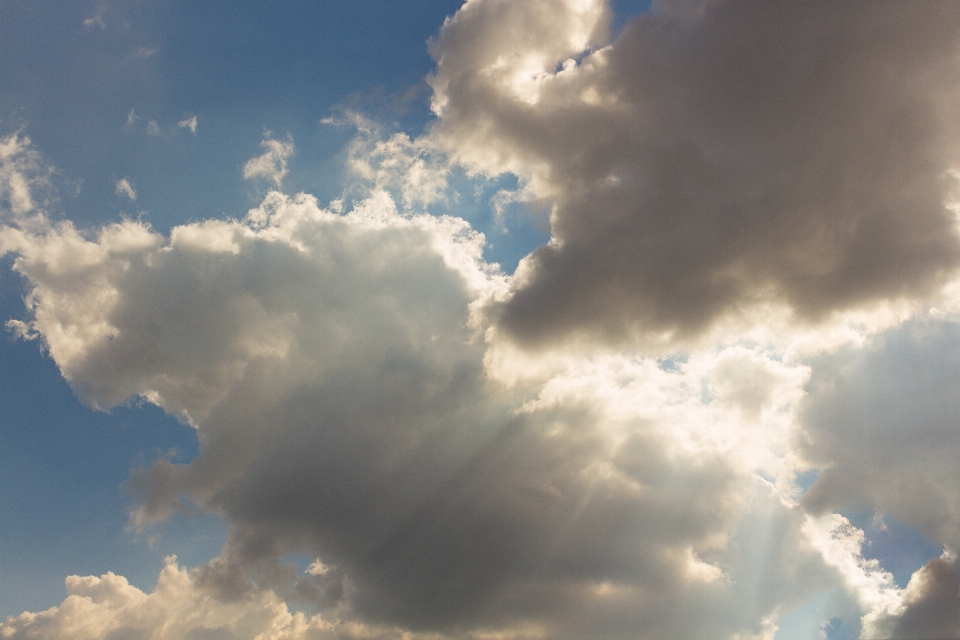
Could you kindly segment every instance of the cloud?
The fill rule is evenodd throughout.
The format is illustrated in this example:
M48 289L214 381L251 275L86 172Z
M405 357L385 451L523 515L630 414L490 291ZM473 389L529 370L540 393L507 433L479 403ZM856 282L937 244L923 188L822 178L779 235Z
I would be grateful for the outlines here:
M83 22L84 27L88 29L98 28L103 31L106 27L106 24L103 19L99 13L91 17L84 19Z
M178 128L183 128L188 129L191 133L195 135L197 130L197 117L195 115L180 121L177 124Z
M245 165L243 171L243 177L247 179L262 178L273 183L278 189L287 173L287 160L294 152L293 140L281 141L269 138L269 132L260 146L265 150L263 154L249 160Z
M219 557L193 570L191 580L217 601L253 603L266 591L351 623L463 637L501 633L511 637L770 637L781 614L842 578L804 532L805 514L790 500L793 473L786 448L807 370L742 346L703 352L671 368L639 355L609 353L552 367L545 379L510 383L492 374L480 306L505 292L505 277L482 261L483 238L459 218L401 215L383 191L343 214L321 208L312 196L272 193L242 220L210 220L176 227L164 238L139 221L123 221L83 235L70 224L5 227L0 234L0 250L17 254L13 267L29 281L30 319L20 333L38 336L81 400L102 410L139 395L197 427L202 453L187 465L163 459L132 474L128 487L138 497L131 524L145 528L184 508L220 513L230 524L230 538ZM293 553L317 558L326 570L297 575L285 561Z
M0 207L8 210L16 217L32 212L35 206L34 194L46 181L40 155L30 148L30 138L18 132L0 139Z
M169 557L160 575L154 592L146 593L129 584L125 578L109 573L99 577L70 576L66 580L67 597L60 606L38 613L26 612L0 623L0 636L7 640L45 639L79 640L93 638L151 638L157 640L207 639L230 640L343 640L351 639L396 640L410 637L395 629L370 627L291 612L283 601L270 591L256 593L237 601L227 602L214 598L198 583L195 576L177 564L175 557Z
M150 119L147 124L145 130L147 135L154 136L160 136L160 129L158 123L154 120ZM129 123L129 116L128 121Z
M431 49L438 67L429 79L439 120L432 133L456 161L482 174L515 173L552 212L553 241L530 254L519 267L510 298L498 308L501 326L522 343L537 345L580 334L618 344L646 336L673 339L699 334L722 317L739 314L758 304L784 305L801 319L815 320L877 300L922 297L936 290L956 268L960 253L952 208L956 184L948 172L958 165L957 105L960 71L957 61L960 6L945 3L919 13L895 3L769 5L761 2L667 1L630 23L608 44L608 9L602 0L555 0L532 3L475 0L445 23Z
M115 190L118 195L124 195L132 201L136 201L137 195L133 186L127 178L122 178L121 180L117 181Z
M873 620L867 631L869 638L951 638L960 637L960 572L955 555L945 553L943 557L932 561L913 575L904 593L903 606L900 610Z
M363 121L347 160L366 187L352 207L272 191L242 219L208 219L158 233L140 220L84 229L46 217L42 162L19 134L0 143L1 248L26 283L27 318L8 325L22 336L39 340L82 402L101 410L143 398L197 429L201 454L185 465L163 458L130 473L132 528L159 526L175 511L197 509L224 517L231 534L219 556L187 572L170 561L153 593L144 594L116 576L68 579L68 597L60 607L7 620L3 637L289 637L604 638L667 637L771 640L784 616L819 593L836 588L864 634L952 633L960 506L956 461L957 295L938 292L956 263L951 186L954 8L942 4L920 17L884 3L830 9L741 3L664 3L608 44L609 8L596 0L472 0L446 22L435 44L434 107L440 119L426 138L388 137ZM519 197L552 207L553 240L530 255L511 278L483 260L484 238L462 219L410 213L442 198L448 177L443 150L470 172L520 175ZM839 513L863 508L889 513L945 547L944 556L920 569L903 591L879 562L863 557L867 538ZM243 175L281 187L294 144L267 136ZM665 354L672 338L709 329L711 341ZM823 474L802 499L797 474L812 468ZM650 353L623 345L653 332L660 341ZM320 612L314 617L290 613L287 603ZM531 354L516 339L552 348ZM304 573L291 558L312 559Z
M915 321L878 335L861 348L848 348L822 359L814 369L802 410L805 428L797 445L801 454L824 471L805 498L808 508L816 512L878 510L914 526L930 539L956 553L960 548L960 475L955 454L960 448L960 413L955 391L960 379L960 326L954 321Z
M403 133L394 133L384 140L383 131L379 125L357 114L349 113L343 119L331 118L323 119L325 124L341 126L349 125L357 128L357 134L348 147L347 167L363 184L363 190L386 190L397 195L398 199L406 209L416 206L426 207L436 202L447 200L448 179L450 171L447 157L433 143L429 137L411 138Z

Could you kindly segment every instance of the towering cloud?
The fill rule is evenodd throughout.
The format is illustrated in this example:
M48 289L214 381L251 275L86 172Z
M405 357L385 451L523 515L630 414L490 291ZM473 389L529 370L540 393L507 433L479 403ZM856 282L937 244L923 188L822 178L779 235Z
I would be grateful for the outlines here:
M616 342L640 335L680 336L698 333L718 318L761 302L785 304L799 316L811 319L877 299L920 296L939 286L960 258L952 208L958 159L957 103L960 86L960 8L954 3L926 4L922 10L903 2L781 3L727 1L675 1L655 3L653 11L631 22L611 44L605 46L606 9L603 0L516 2L473 0L445 24L433 49L438 67L432 80L438 137L454 157L480 173L517 173L552 210L553 241L526 258L501 313L503 326L524 343L541 344L564 335L588 333Z

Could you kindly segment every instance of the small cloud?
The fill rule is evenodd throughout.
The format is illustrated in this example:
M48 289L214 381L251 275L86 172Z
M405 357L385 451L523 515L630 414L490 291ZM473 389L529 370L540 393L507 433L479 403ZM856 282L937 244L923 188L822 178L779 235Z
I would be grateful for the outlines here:
M243 175L245 179L264 178L271 181L279 188L287 172L287 160L294 152L294 145L290 137L285 141L270 139L270 132L265 132L265 137L260 146L266 150L263 154L249 160L244 166Z
M197 117L195 115L180 121L177 124L178 127L188 129L192 134L196 135L197 125Z
M117 195L124 195L132 201L136 200L137 196L136 192L131 183L126 177L116 182L116 190Z
M142 47L135 52L135 57L148 57L152 56L156 53L156 49L152 48Z
M159 136L160 130L158 124L155 120L150 120L147 124L146 129L146 133L151 136Z
M138 117L135 112L135 109L132 108L127 115L126 124L126 128L129 129L133 127L137 121Z
M98 28L101 30L105 29L106 25L103 19L99 13L94 16L86 19L83 22L84 27L88 29Z

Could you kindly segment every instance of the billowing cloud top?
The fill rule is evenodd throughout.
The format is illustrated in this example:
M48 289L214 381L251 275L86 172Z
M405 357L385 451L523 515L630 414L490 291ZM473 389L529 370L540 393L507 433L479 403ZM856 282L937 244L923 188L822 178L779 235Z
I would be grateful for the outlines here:
M607 12L603 0L469 3L445 24L433 49L439 67L431 79L439 120L436 133L457 160L483 173L513 172L528 181L532 192L552 207L553 241L527 257L514 284L515 293L501 311L503 324L525 343L544 343L559 336L585 332L618 341L640 334L690 335L701 331L717 318L761 302L783 303L801 317L816 318L872 300L925 295L941 283L960 257L953 208L958 158L957 103L960 8L954 3L929 3L922 11L901 2L818 3L710 2L660 2L651 13L632 21L612 43L603 47Z

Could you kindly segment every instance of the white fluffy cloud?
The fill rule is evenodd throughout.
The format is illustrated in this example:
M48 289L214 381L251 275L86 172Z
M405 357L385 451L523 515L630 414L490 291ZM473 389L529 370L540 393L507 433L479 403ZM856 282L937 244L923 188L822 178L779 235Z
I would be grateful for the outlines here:
M230 602L217 599L197 584L196 577L176 563L176 558L170 557L160 575L155 590L148 594L129 584L125 578L109 573L99 577L70 576L66 580L67 597L60 606L38 613L26 612L0 623L0 636L7 640L106 640L135 639L168 640L392 640L412 638L396 629L370 627L291 612L283 601L270 591L261 592Z

